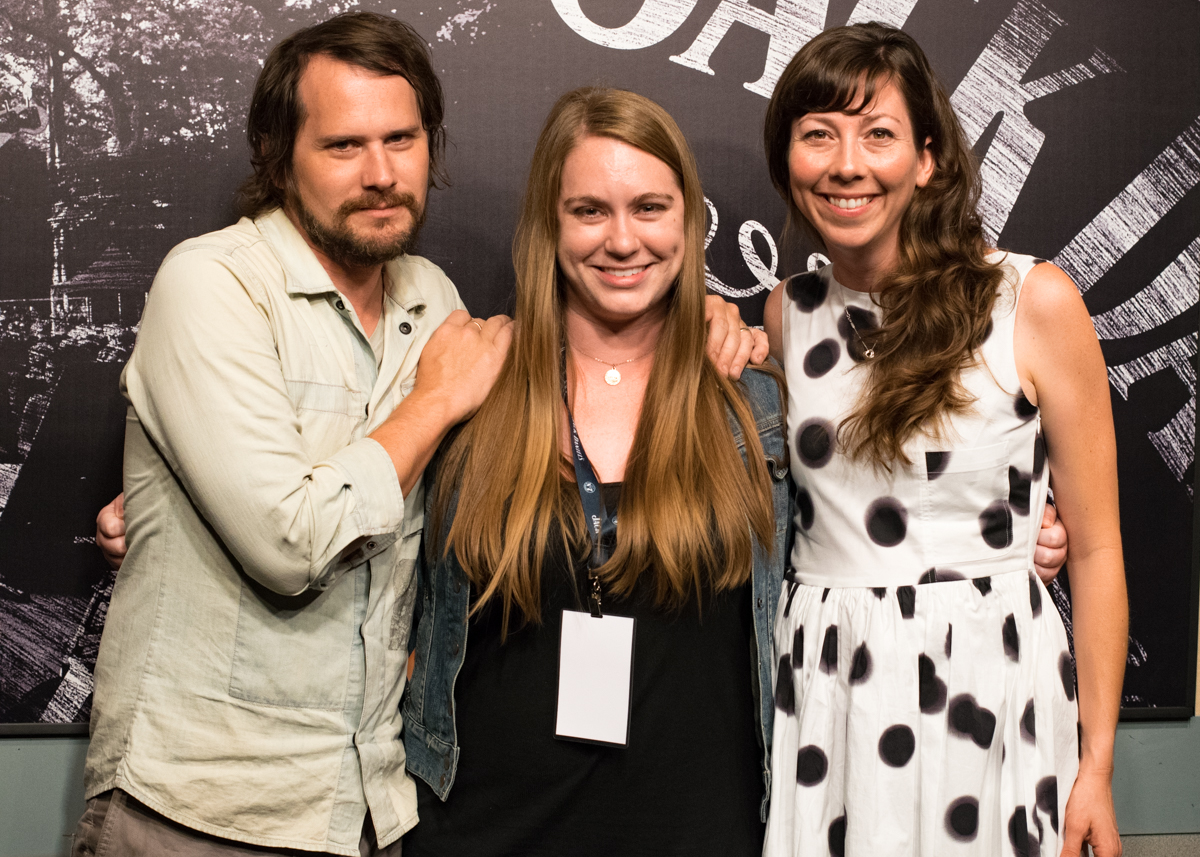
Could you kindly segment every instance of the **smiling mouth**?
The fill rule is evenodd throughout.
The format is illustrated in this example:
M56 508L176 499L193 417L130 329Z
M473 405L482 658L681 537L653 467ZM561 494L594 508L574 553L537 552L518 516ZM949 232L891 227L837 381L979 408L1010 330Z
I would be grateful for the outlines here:
M825 196L825 199L834 206L844 210L852 210L860 208L866 205L872 201L873 197L847 198L841 198L829 196Z
M643 272L649 266L643 265L644 266L629 268L615 268L601 267L600 270L607 275L617 278L624 278L634 276Z

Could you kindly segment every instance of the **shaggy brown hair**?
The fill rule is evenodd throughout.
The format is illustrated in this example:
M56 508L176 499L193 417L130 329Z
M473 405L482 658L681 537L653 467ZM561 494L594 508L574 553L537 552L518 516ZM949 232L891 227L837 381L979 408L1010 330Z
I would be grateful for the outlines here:
M444 101L440 82L434 72L426 43L412 27L394 18L370 12L348 12L299 31L280 42L270 53L255 84L247 120L247 135L254 173L238 190L237 209L240 216L253 217L285 204L293 186L292 159L295 138L305 118L305 108L298 95L299 82L310 58L315 55L325 55L381 75L397 75L405 78L414 89L423 126L429 138L431 184L447 181L441 165L445 142L443 125Z
M556 263L562 167L579 140L590 135L615 139L655 156L673 170L684 200L684 261L669 298L668 317L661 333L625 473L619 505L619 536L613 557L598 572L607 592L628 595L641 574L651 571L658 605L680 606L690 594L736 587L750 578L754 537L770 550L774 528L770 481L754 420L743 393L706 358L704 235L706 208L694 158L678 126L658 104L631 92L585 87L565 94L551 110L535 148L513 250L516 279L515 333L505 365L484 404L450 446L436 478L432 531L436 540L455 491L459 498L447 542L480 594L475 610L493 598L501 599L505 632L514 609L521 620L536 623L541 619L540 571L556 522L570 555L588 536L576 487L563 477L573 472L559 445L563 427L564 284ZM733 413L745 443L747 463L740 457L728 416Z
M998 266L986 260L987 247L977 209L980 189L978 166L948 98L919 45L902 30L873 23L831 29L814 38L799 51L782 74L767 107L764 135L771 180L788 204L790 225L801 224L819 243L820 237L791 198L788 158L794 121L808 113L840 111L853 114L868 109L881 86L894 83L907 105L916 144L930 149L936 166L927 186L918 187L900 225L898 268L878 283L873 294L882 311L882 325L872 332L863 331L876 356L865 365L868 374L860 401L839 429L839 441L850 456L889 470L894 462L910 463L902 447L919 432L942 438L948 417L971 412L974 399L961 383L961 371L978 361L978 349L990 331L991 316L1003 276Z

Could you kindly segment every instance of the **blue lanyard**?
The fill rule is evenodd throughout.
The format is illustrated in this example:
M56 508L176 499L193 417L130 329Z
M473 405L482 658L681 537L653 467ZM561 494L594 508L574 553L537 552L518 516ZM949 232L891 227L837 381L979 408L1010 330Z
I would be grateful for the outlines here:
M595 572L610 558L604 542L616 534L617 514L609 514L605 507L600 485L578 435L568 404L567 409L570 426L576 481L592 541L592 550L588 564L588 576L591 586L588 598L590 611L593 617L602 619L600 579ZM564 389L564 405L567 403Z

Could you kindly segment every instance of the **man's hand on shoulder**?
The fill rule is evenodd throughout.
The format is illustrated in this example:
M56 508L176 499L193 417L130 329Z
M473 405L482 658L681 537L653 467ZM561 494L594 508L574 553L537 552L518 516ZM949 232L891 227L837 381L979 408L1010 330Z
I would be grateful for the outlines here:
M402 492L406 497L418 480L440 442L451 428L475 414L499 376L511 342L513 321L505 316L495 316L486 320L474 319L464 310L454 310L424 345L417 367L414 389L371 436L388 452L396 469Z
M114 569L119 569L127 550L125 536L126 530L123 492L118 495L98 513L96 521L96 543L108 564Z

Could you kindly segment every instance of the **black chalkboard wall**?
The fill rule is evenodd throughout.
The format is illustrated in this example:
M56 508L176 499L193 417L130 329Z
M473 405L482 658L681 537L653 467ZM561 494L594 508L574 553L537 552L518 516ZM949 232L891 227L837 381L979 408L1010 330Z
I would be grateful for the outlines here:
M740 303L744 317L757 324L768 286L808 263L810 247L782 248L783 206L769 186L759 136L767 96L786 59L823 27L873 18L902 26L925 45L984 164L986 218L996 245L1055 260L1083 289L1107 357L1119 439L1122 516L1133 616L1125 694L1126 716L1187 717L1194 700L1196 599L1193 527L1200 204L1200 8L1194 0L762 0L315 0L286 4L279 0L0 0L0 722L2 731L87 722L94 660L112 581L92 542L94 512L119 490L124 408L116 387L156 265L173 243L231 222L231 193L249 168L242 130L250 89L269 46L297 27L354 6L399 15L427 37L446 91L451 188L433 193L421 252L445 268L476 315L503 311L511 298L510 235L533 142L547 109L565 89L592 82L631 88L658 100L678 119L697 152L710 206L710 287ZM1066 588L1055 599L1070 616Z

